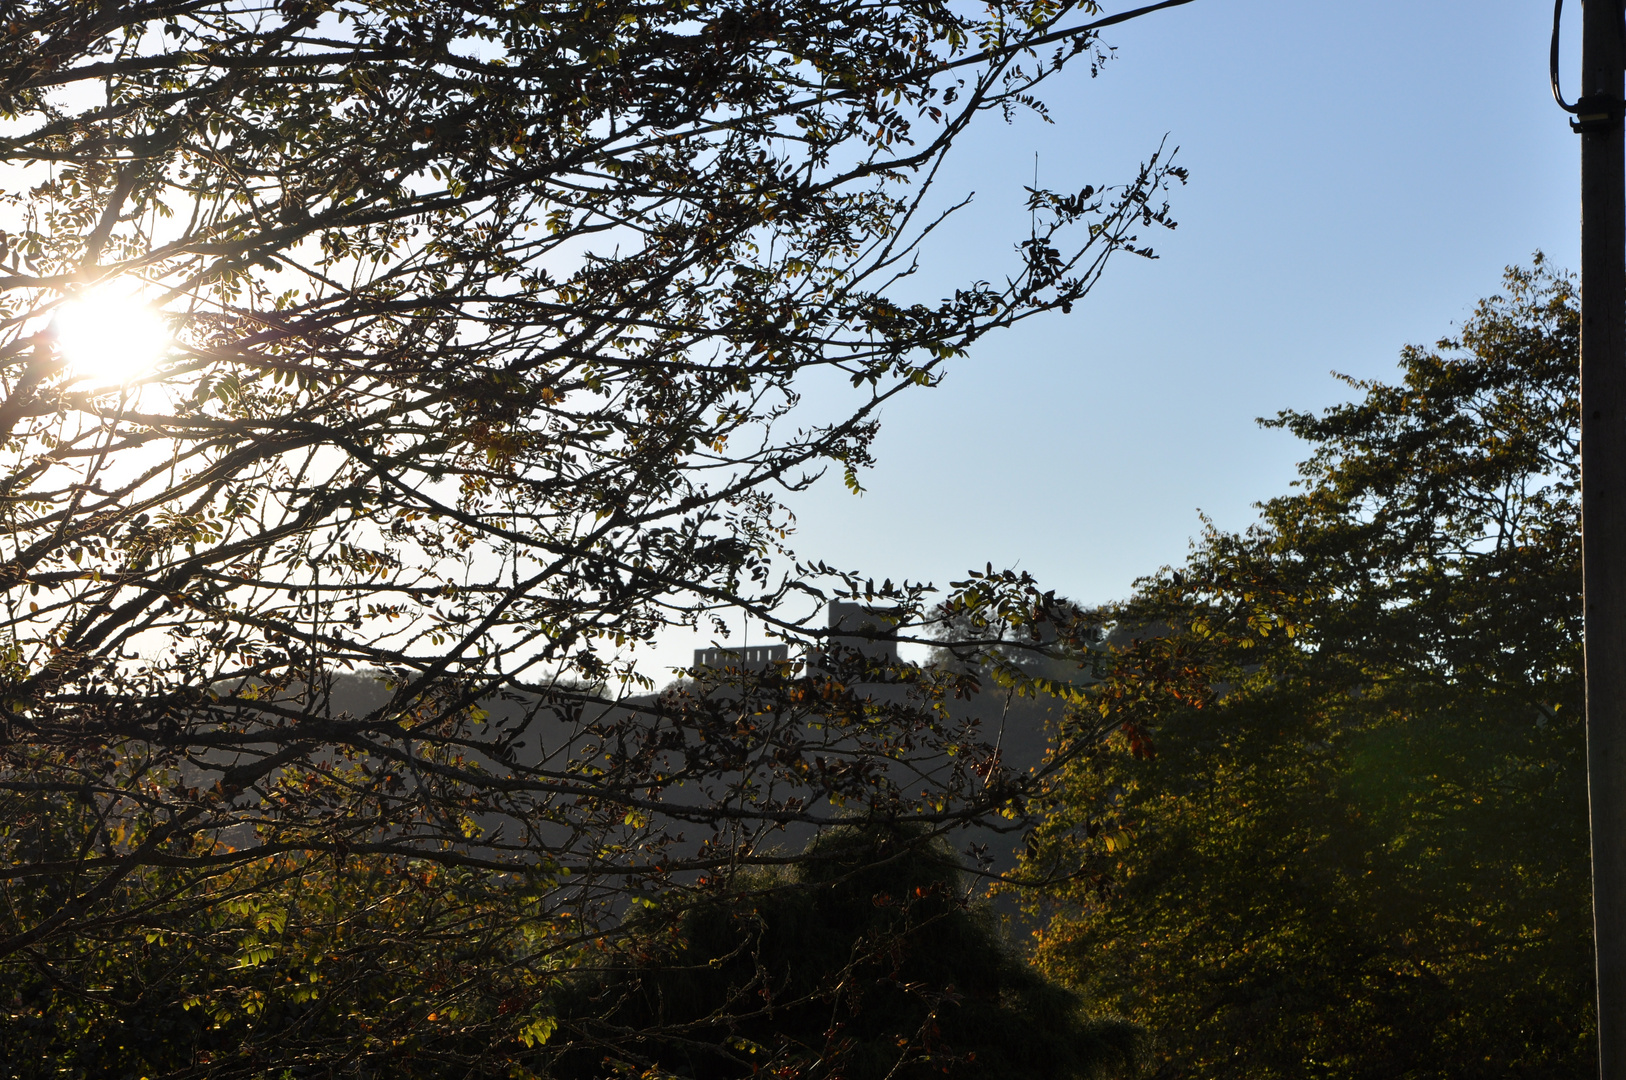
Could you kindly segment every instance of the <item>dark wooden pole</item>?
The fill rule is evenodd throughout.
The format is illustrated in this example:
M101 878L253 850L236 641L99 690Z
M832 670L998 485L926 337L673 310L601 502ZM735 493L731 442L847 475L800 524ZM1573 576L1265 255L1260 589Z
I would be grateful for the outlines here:
M1623 56L1621 0L1583 0L1582 85L1574 125L1581 135L1582 213L1581 274L1581 440L1587 732L1600 1071L1601 1080L1626 1080L1626 167L1622 131Z

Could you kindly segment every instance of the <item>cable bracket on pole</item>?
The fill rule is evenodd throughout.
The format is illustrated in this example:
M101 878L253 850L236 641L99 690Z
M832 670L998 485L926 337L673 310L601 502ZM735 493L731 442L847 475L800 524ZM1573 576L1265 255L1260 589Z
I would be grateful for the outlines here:
M1575 116L1569 123L1573 132L1584 134L1607 131L1621 121L1623 102L1606 94L1584 95L1572 104L1565 101L1560 86L1559 58L1560 50L1560 32L1563 0L1555 0L1550 52L1550 84L1554 99L1561 108ZM1626 48L1626 22L1622 22L1620 26L1622 48Z
M1620 122L1623 102L1608 95L1583 96L1575 102L1572 111L1577 115L1570 122L1571 130L1579 134L1585 134L1606 131Z

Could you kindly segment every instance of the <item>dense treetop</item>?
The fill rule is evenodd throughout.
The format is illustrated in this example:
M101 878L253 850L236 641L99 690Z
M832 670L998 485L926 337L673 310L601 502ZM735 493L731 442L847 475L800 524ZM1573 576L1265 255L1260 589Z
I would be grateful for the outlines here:
M1503 293L1484 301L1451 339L1402 352L1399 383L1354 382L1358 400L1317 415L1288 412L1273 420L1311 443L1297 491L1263 503L1259 526L1241 535L1209 531L1183 566L1150 577L1116 613L1118 646L1095 698L1070 721L1072 751L1046 799L1050 809L1027 851L1030 872L1073 879L1041 934L1040 962L1154 1031L1162 1076L1204 1078L1573 1077L1595 1070L1581 646L1577 428L1577 304L1572 282L1541 263L1508 272Z

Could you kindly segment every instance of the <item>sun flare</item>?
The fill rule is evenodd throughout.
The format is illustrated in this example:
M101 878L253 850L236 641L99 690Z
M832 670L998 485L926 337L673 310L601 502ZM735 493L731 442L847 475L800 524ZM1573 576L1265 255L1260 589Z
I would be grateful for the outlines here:
M65 303L57 312L56 323L60 351L74 374L99 382L123 384L131 381L155 365L172 343L170 328L160 313L136 294L106 288L90 291Z

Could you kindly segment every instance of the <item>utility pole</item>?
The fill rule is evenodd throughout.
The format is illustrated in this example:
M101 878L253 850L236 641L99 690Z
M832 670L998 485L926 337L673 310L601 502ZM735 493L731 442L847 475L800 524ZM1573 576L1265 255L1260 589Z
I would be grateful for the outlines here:
M1600 1080L1626 1080L1626 155L1622 127L1626 27L1621 0L1583 0L1582 94L1573 106L1564 104L1557 79L1558 26L1562 0L1556 0L1552 54L1554 95L1576 118L1571 124L1581 137L1581 451L1586 707Z

